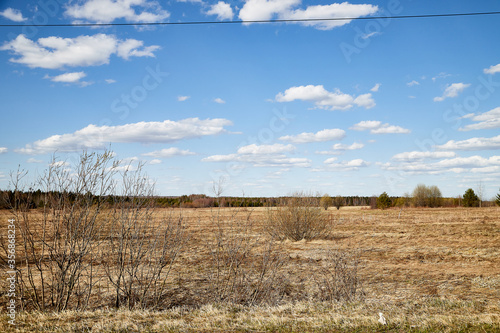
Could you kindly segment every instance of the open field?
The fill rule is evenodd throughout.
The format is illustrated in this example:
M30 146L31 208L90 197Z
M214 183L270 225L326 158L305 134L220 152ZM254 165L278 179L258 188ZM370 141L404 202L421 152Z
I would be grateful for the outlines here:
M103 277L99 296L88 310L76 311L71 309L60 313L31 311L18 313L17 330L25 332L93 330L101 332L114 331L215 331L276 331L285 332L320 331L356 331L427 332L431 331L500 332L500 208L473 208L381 210L347 208L331 208L322 214L329 214L333 232L327 239L292 242L287 240L273 244L273 249L265 252L269 243L266 230L268 209L192 209L174 210L174 216L181 214L185 232L185 243L169 276L170 298L162 310L124 309L113 310L109 305L110 292ZM242 235L249 250L243 256L251 257L252 252L273 254L280 259L280 266L268 266L278 279L269 283L268 290L276 286L281 292L279 297L268 294L269 302L224 302L219 302L212 292L214 284L208 272L213 269L213 249L222 239L228 243ZM321 292L321 268L330 263L332 250L336 253L348 252L358 261L357 276L362 285L360 291L349 301L327 300ZM1 211L0 218L4 231L9 212ZM378 312L382 312L389 323L384 326L378 323ZM0 325L0 331L10 330L5 314ZM154 213L159 222L168 210L159 210ZM228 237L218 238L218 231L224 229Z

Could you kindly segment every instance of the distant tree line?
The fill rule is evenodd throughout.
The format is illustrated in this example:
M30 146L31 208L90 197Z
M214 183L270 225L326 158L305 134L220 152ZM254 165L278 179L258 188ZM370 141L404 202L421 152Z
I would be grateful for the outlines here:
M406 194L402 196L390 196L385 192L378 196L338 196L331 197L327 194L321 196L304 196L304 200L312 201L319 207L326 209L330 207L338 208L345 206L369 206L374 209L379 208L383 209L393 207L457 207L461 206L468 207L479 207L481 201L472 189L468 189L463 195L455 198L443 198L440 189L436 186L427 186L419 183L411 194ZM282 205L289 197L232 197L228 196L220 197L212 197L202 194L192 194L179 196L159 196L147 198L158 207L169 208L198 208L221 207L274 207ZM59 196L73 202L79 199L77 194L71 193L43 192L39 190L35 190L18 193L16 198L13 191L5 190L0 190L0 209L10 209L20 205L32 209L50 207L50 202L45 199L49 197ZM112 203L118 201L133 204L135 199L110 196L102 198L89 193L85 196L92 198L95 204ZM494 205L495 203L500 206L500 192L492 202L483 201L482 206Z

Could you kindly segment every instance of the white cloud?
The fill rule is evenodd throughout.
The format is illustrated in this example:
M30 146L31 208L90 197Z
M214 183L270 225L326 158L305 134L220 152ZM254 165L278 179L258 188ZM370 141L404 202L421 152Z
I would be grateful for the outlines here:
M420 85L421 84L417 81L413 80L413 81L407 83L407 86L411 87L416 85Z
M178 101L182 102L187 100L191 97L189 96L178 96L177 99Z
M469 114L461 118L468 118L478 123L468 125L458 129L461 131L478 130L483 129L487 129L500 128L500 107L491 110L487 112L479 114Z
M442 72L437 75L438 76L432 77L432 81L434 82L438 79L449 77L452 75L450 74L448 74L444 72Z
M275 14L278 14L290 11L291 8L301 3L301 0L247 0L239 13L239 18L244 21L268 20L273 18Z
M311 164L311 160L304 158L293 158L286 155L286 153L294 152L295 148L292 144L286 145L281 144L265 145L259 145L253 144L251 145L244 146L238 149L237 153L225 155L213 155L202 159L203 162L231 162L248 163L260 167L309 167Z
M443 152L445 151L437 152L411 151L413 152L405 152L397 154L392 157L393 160L400 161L408 161L406 162L414 161L418 161L426 159L432 159L451 158L456 156L457 155L453 152Z
M265 145L259 145L253 144L245 146L238 149L237 154L252 154L256 155L263 154L276 154L295 151L293 150L297 149L291 144L285 145L281 144Z
M4 11L0 12L0 16L2 16L7 19L16 22L22 22L27 20L27 19L23 17L21 11L16 9L10 8L6 8Z
M367 108L368 109L376 105L370 93L356 97L343 93L337 89L333 92L327 91L323 85L308 85L306 86L295 86L288 89L283 93L278 93L275 98L277 102L289 102L299 100L314 102L316 107L321 109L338 110L336 109L345 110L351 108L355 105Z
M11 62L23 64L31 68L61 69L65 67L90 66L97 66L109 63L111 55L115 54L124 59L128 59L131 57L154 57L153 52L159 49L157 45L143 47L143 42L138 40L133 39L121 40L112 35L98 34L92 36L84 35L73 38L65 38L53 36L44 38L39 38L36 42L29 39L25 36L21 34L15 39L1 46L0 50L10 51L19 57L10 59Z
M116 83L116 80L112 79L105 79L105 82L109 84Z
M368 39L381 33L379 32L370 32L372 33L362 35L361 37L364 39Z
M403 127L391 125L387 123L383 124L382 122L378 121L361 121L350 128L351 130L362 131L369 130L371 134L407 134L411 132L409 129L401 128Z
M162 162L162 161L158 159L154 159L150 161L149 164L154 165L163 163Z
M216 98L215 97L214 102L220 104L225 104L226 102L226 101L220 98Z
M463 157L459 157L444 159L440 161L432 163L425 163L421 161L405 161L404 163L396 164L387 163L379 165L384 169L390 171L400 171L412 174L441 174L446 172L461 173L469 172L476 173L495 173L500 171L500 156L494 156L487 158L475 155L477 156Z
M7 153L8 152L8 148L6 147L0 147L0 154Z
M84 72L70 72L72 73L67 73L59 75L54 77L50 77L51 81L56 82L72 83L76 83L80 81L83 78L87 76Z
M168 148L143 154L145 156L149 156L157 158L169 158L175 156L183 156L196 155L195 153L188 150L179 150L181 149L174 147L170 147L172 148Z
M42 162L44 161L40 160L33 158L29 158L27 161L27 163L44 163Z
M289 135L280 137L279 140L284 141L288 141L294 143L301 143L320 142L336 140L342 140L345 136L345 131L341 129L325 129L314 133L309 133L305 132L297 135Z
M232 122L226 119L208 119L202 120L198 118L190 118L177 121L166 120L162 122L141 122L117 126L102 126L90 125L73 133L52 136L27 145L23 148L16 150L21 153L32 154L50 153L55 151L66 152L70 152L79 151L83 149L103 149L110 143L116 142L129 143L133 142L142 143L168 143L186 139L219 134L227 132L224 127L232 125Z
M301 0L248 0L239 13L239 18L244 21L252 21L269 20L275 18L289 20L300 20L324 18L326 19L345 18L356 18L373 14L378 11L378 7L367 4L351 4L347 2L330 4L331 5L320 5L308 6L304 9L298 8L294 8L301 4ZM308 26L312 26L321 30L329 30L349 23L353 20L331 20L329 21L319 21L289 22Z
M500 64L496 64L498 65L493 65L486 69L484 69L484 73L487 74L492 74L499 73L500 71Z
M109 23L119 19L123 19L129 22L156 22L164 20L170 16L169 12L162 9L158 2L145 0L88 0L81 5L77 4L67 5L65 13L68 16L76 19L99 23ZM148 9L151 11L144 11Z
M381 85L380 83L376 83L378 84L374 84L376 85L369 90L373 92L378 92Z
M321 5L309 6L305 9L298 9L287 11L280 13L280 19L289 19L298 20L324 18L332 19L339 18L356 18L373 14L378 11L378 7L367 4L351 4L347 2L337 3L327 5ZM306 26L312 26L321 30L328 30L345 25L351 22L353 20L331 20L329 21L313 21L299 22L299 24Z
M447 98L450 98L457 97L459 93L460 93L465 89L470 86L470 84L458 83L454 83L452 84L447 86L442 96L438 97L435 97L434 100L435 102L442 101Z
M500 149L500 135L491 138L477 137L461 141L457 141L451 140L446 143L442 145L435 146L436 149L443 150L462 150L466 151L489 150L495 150Z
M208 15L217 15L217 19L222 21L223 20L228 19L226 20L230 20L233 18L234 14L230 4L226 3L222 1L220 1L217 3L212 5L208 11L205 13Z
M342 143L338 143L333 145L330 151L317 151L316 154L325 155L339 155L344 152L350 150L356 150L364 148L365 145L361 143L354 143L350 145L340 144Z
M337 158L333 157L326 160L324 162L326 165L327 170L331 170L348 171L353 171L363 167L367 167L371 164L370 163L361 159L356 159L348 161L343 161L337 162Z

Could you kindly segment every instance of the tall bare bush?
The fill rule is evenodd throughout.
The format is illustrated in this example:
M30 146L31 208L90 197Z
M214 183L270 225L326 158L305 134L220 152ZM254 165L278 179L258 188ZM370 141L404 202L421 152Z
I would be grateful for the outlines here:
M159 306L168 289L168 276L184 242L184 235L181 217L175 218L171 215L156 221L154 217L154 185L144 174L142 170L143 165L139 164L135 170L126 170L122 175L120 195L116 197L110 217L110 222L106 237L106 241L100 249L101 261L105 263L104 268L106 276L113 287L116 308L124 305L130 308L138 307L143 308L147 307L152 308Z
M45 174L39 177L28 191L28 196L32 195L34 187L41 188L44 194L42 211L37 214L31 214L29 204L31 200L19 201L21 193L26 189L23 185L23 172L18 172L13 175L14 198L10 203L12 213L16 221L16 227L20 236L18 254L18 260L25 266L18 273L22 304L39 310L52 309L59 311L72 307L85 308L88 304L95 282L93 272L95 265L95 250L100 244L98 236L103 226L103 221L100 216L105 204L104 197L114 191L115 184L113 180L117 163L112 161L112 153L106 152L102 154L83 153L73 170L69 169L67 163L58 161L54 158Z

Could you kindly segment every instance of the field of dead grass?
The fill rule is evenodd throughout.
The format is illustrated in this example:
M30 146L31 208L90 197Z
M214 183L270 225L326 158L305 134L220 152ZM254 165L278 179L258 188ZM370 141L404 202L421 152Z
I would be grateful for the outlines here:
M186 209L174 212L181 215L189 235L189 239L175 266L175 273L172 281L178 294L171 308L161 311L135 310L112 310L102 307L87 311L68 311L57 313L23 312L18 314L16 329L23 332L74 331L118 332L137 331L159 332L163 331L214 332L237 331L321 332L326 331L456 332L500 332L500 208L471 208L382 210L346 208L330 209L323 214L329 214L335 230L329 239L293 242L287 240L278 244L287 257L284 264L292 289L304 288L313 283L310 263L315 261L318 265L327 260L326 253L332 249L356 251L360 263L358 272L362 285L364 298L350 302L336 302L318 301L310 293L296 299L283 299L279 304L250 306L223 304L197 304L193 290L203 282L207 245L211 243L214 215L229 221L224 227L231 228L230 223L237 224L244 220L251 221L249 235L259 238L266 234L267 209ZM11 329L4 314L0 326L0 332ZM379 311L387 318L388 325L382 326L377 321ZM2 230L6 230L7 212L0 212ZM159 210L156 214L166 213Z

